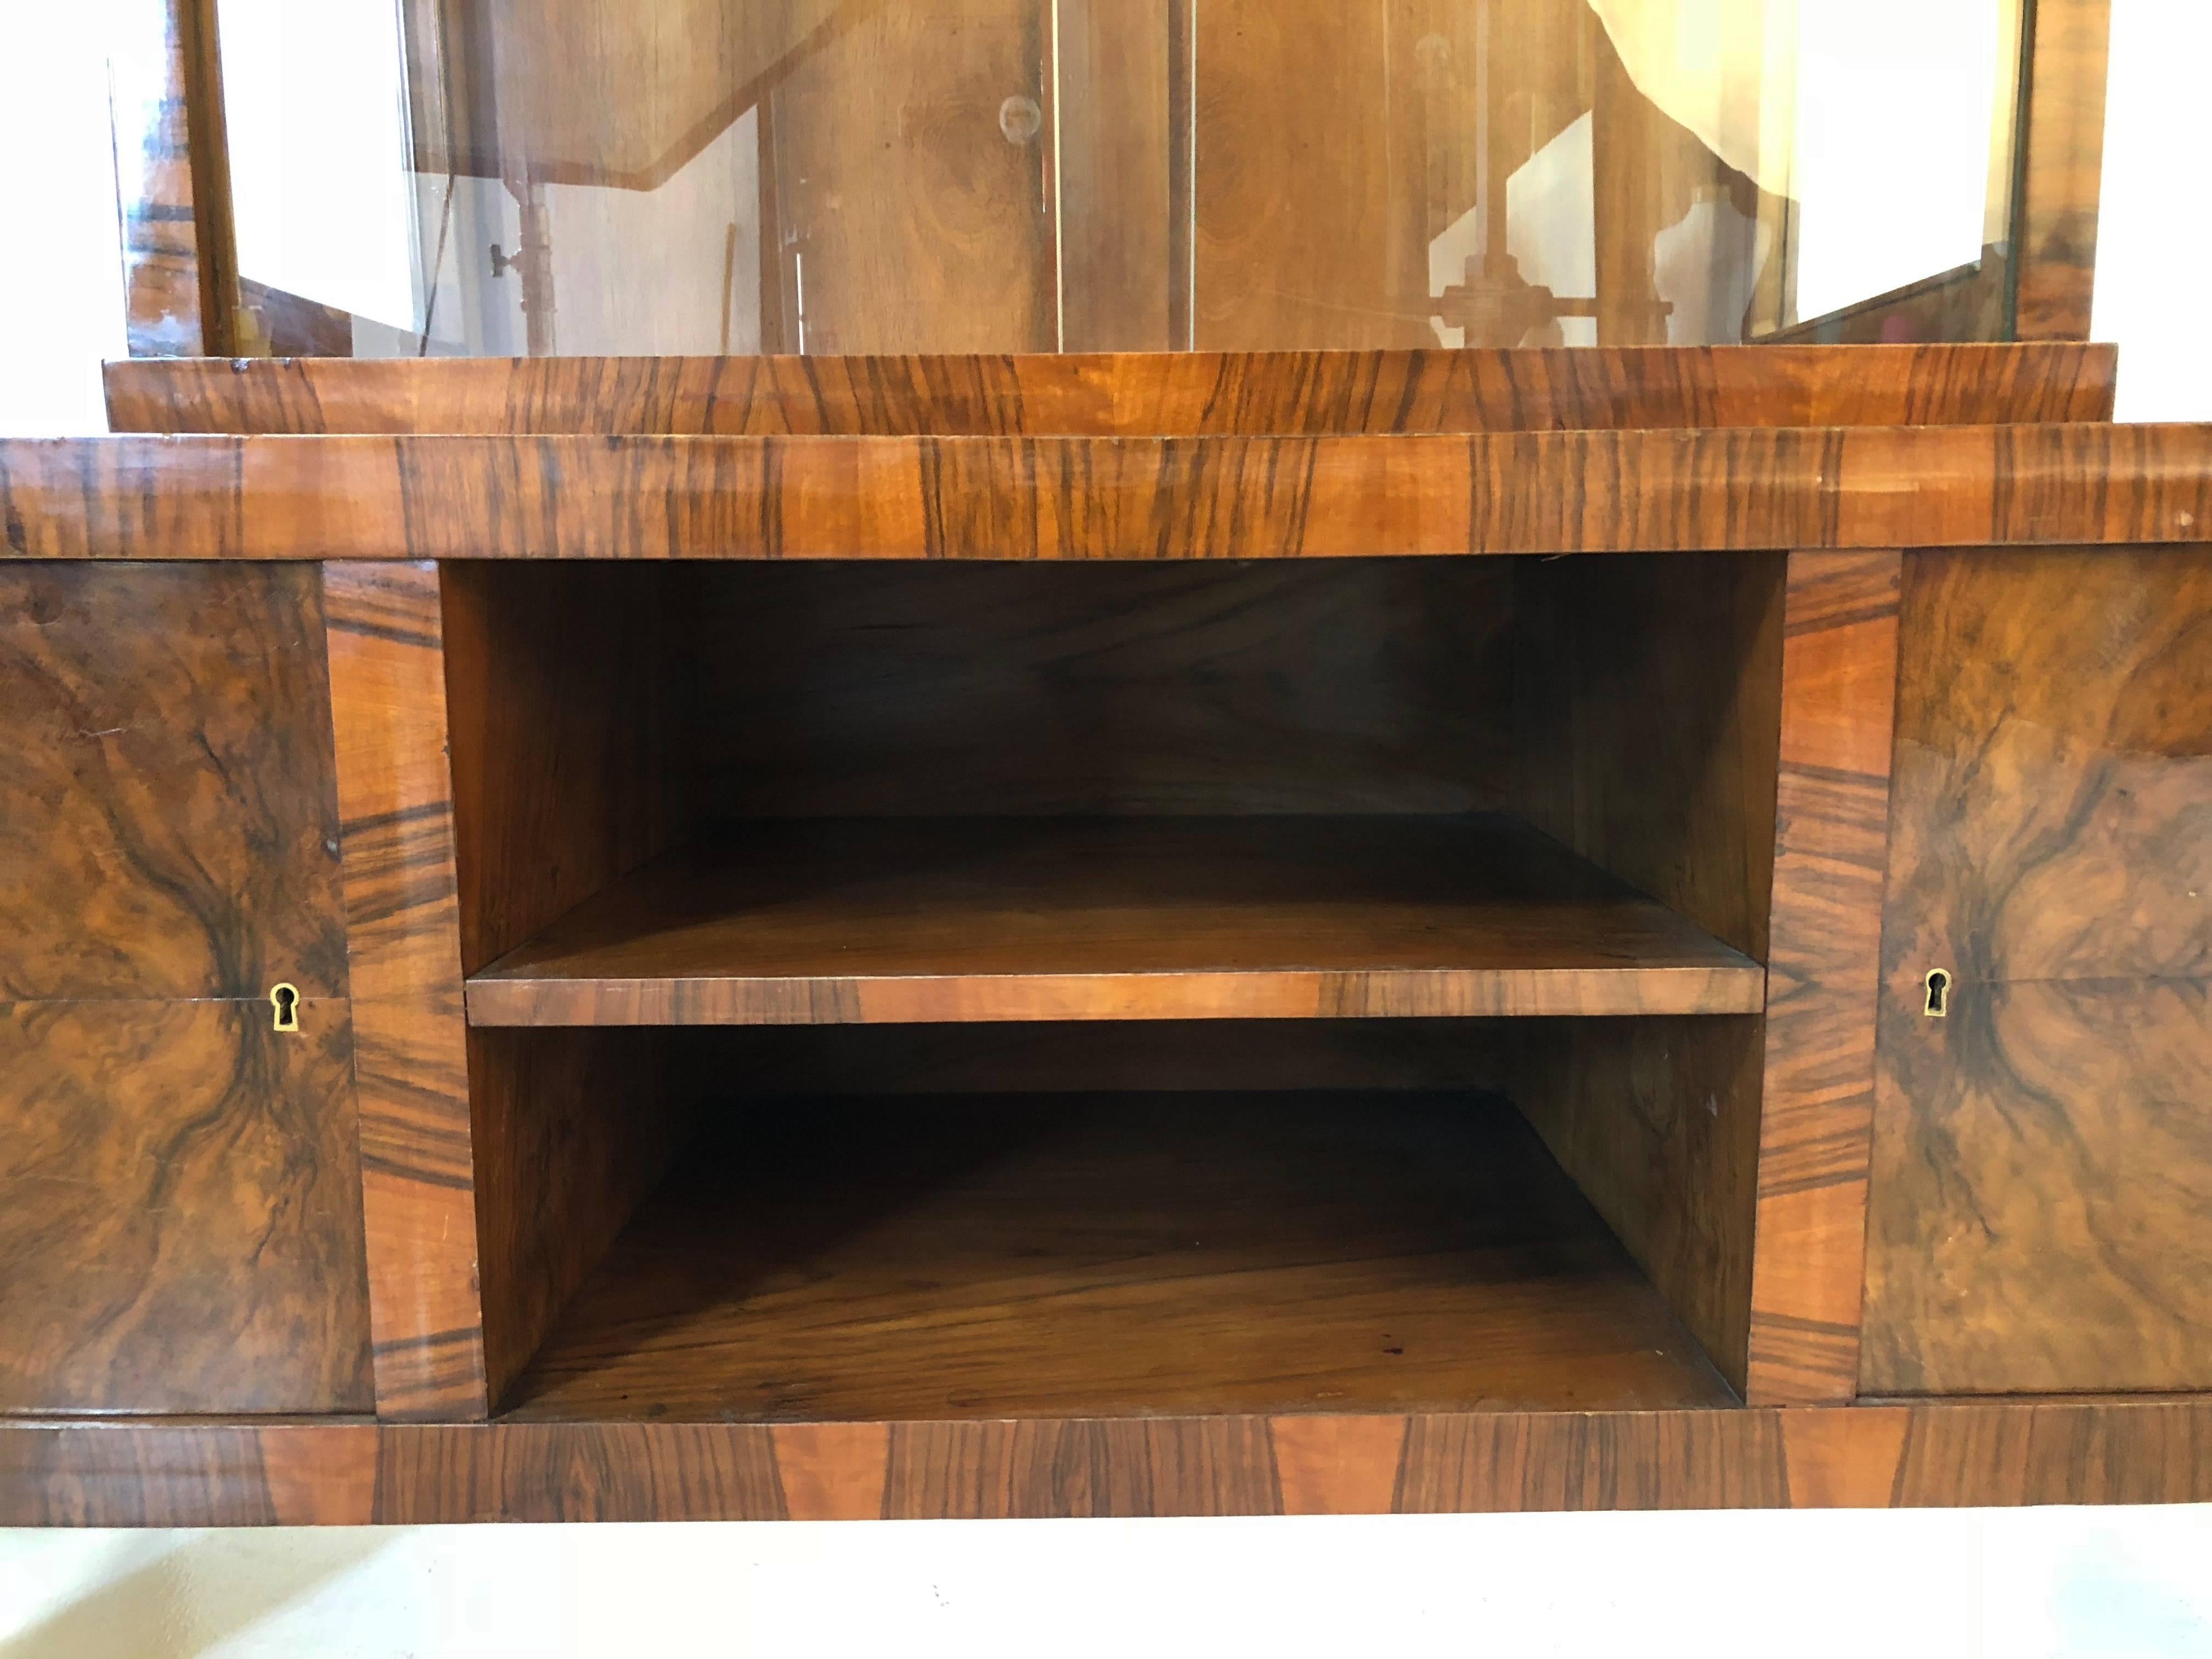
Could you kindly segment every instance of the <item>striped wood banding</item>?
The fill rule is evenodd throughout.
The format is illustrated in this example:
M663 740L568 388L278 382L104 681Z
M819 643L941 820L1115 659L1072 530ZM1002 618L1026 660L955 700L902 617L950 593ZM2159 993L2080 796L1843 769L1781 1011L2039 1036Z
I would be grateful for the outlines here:
M392 1419L482 1419L489 1410L477 1261L476 1211L447 726L439 574L431 565L332 563L324 566L325 602L337 751L342 855L354 1012L376 1399L379 1417Z
M1785 595L1781 740L1747 1398L1757 1404L1851 1399L1856 1386L1874 1086L1875 1043L1901 569L1899 553L1792 553Z

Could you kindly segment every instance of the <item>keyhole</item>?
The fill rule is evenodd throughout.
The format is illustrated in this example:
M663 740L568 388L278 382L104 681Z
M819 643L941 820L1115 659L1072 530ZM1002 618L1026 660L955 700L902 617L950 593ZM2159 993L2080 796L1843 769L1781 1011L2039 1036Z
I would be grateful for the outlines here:
M288 982L276 984L268 994L274 1011L273 1030L284 1033L295 1033L299 1030L298 1016L299 993L295 986Z
M1943 969L1932 969L1925 975L1926 999L1923 1012L1927 1017L1941 1018L1948 1017L1948 999L1953 976Z

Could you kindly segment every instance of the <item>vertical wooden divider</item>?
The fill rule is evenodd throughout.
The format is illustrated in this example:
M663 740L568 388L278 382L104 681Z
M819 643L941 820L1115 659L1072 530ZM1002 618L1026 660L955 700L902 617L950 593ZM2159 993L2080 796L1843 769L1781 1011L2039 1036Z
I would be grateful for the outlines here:
M350 970L377 1415L388 1420L483 1419L489 1412L483 1324L447 710L440 569L431 562L327 562L323 570Z
M1875 1025L1897 659L1901 557L1898 552L1795 552L1790 556L1784 602L1779 772L1746 1400L1753 1404L1847 1400L1856 1393L1873 1114Z

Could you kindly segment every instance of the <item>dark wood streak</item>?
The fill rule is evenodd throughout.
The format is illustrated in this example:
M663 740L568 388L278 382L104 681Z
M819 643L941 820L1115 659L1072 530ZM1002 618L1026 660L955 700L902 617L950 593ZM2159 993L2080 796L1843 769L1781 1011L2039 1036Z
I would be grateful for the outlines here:
M1894 553L1838 554L1793 552L1784 607L1778 787L1747 1398L1756 1403L1850 1399L1856 1388L1874 1067L1872 1018L1880 973L1880 892L1887 851L1893 702L1896 677L1900 556Z
M17 1425L0 1426L0 1526L164 1526L1194 1515L2140 1504L2212 1502L2212 1403L2175 1401L1881 1405L1723 1411L1054 1419L1007 1423L437 1425Z
M1893 857L1886 905L1866 1386L1894 1393L2212 1387L2212 557L2199 549L1917 556L1907 583ZM1937 967L1954 975L1948 1018L1924 1018L1924 975Z
M1228 558L2172 542L2212 540L2212 428L2188 426L2047 426L1517 433L1468 436L1141 438L227 438L28 440L0 444L0 500L31 558L453 559L490 558Z
M489 1409L478 1285L474 1154L462 992L439 577L428 566L329 563L323 568L350 969L355 997L356 1055L378 1414L385 1419L483 1417Z
M1808 349L1792 347L984 356L969 357L532 358L506 360L132 360L106 367L111 429L168 433L769 435L1258 435L1752 426L1969 424L2110 419L2117 355L2112 347L1945 345Z

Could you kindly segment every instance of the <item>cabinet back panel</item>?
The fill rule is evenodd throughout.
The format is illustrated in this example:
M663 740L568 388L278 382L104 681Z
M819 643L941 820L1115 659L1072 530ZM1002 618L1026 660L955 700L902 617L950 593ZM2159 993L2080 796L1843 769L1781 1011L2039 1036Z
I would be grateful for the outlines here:
M1279 562L1225 565L770 565L696 573L705 804L713 818L764 816L1475 811L1511 804L1510 567L1507 562L1377 559L1326 566Z

